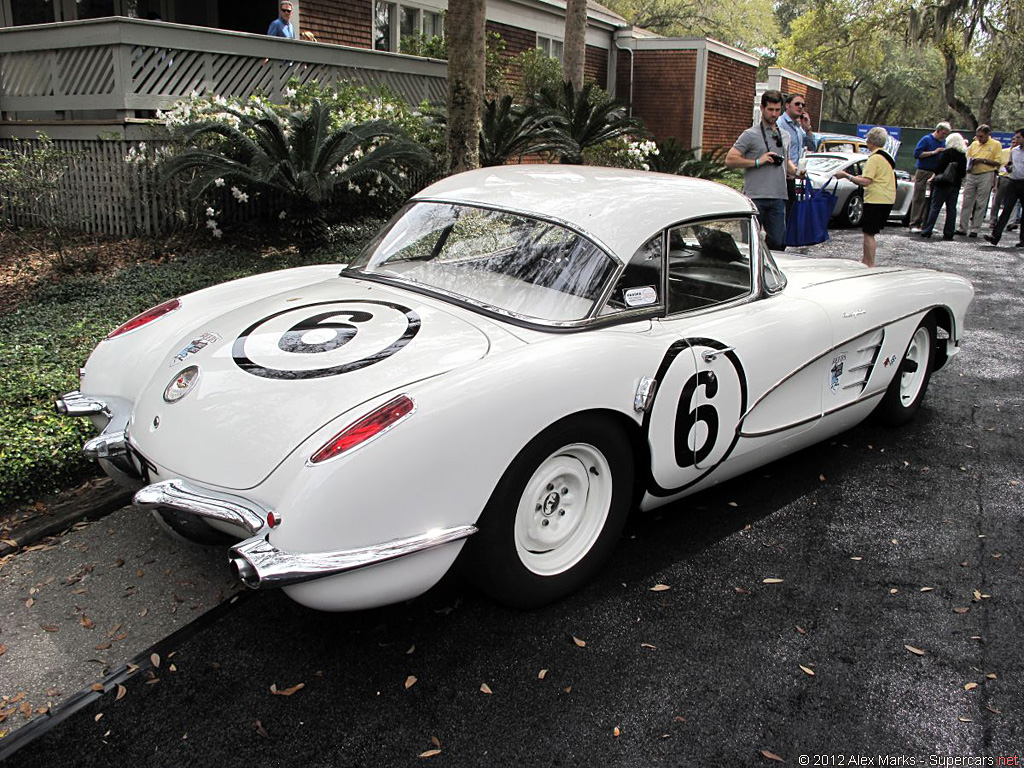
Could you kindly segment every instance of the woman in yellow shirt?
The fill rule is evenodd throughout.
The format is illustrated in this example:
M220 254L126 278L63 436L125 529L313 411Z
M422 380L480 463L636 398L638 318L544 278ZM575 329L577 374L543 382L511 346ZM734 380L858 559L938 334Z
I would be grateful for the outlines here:
M877 245L875 237L884 228L896 198L895 160L881 148L887 143L888 134L883 127L876 126L867 133L865 140L872 152L864 164L862 175L854 176L845 171L838 171L834 174L836 178L845 178L864 188L864 210L862 219L863 243L863 263L870 267L875 266Z

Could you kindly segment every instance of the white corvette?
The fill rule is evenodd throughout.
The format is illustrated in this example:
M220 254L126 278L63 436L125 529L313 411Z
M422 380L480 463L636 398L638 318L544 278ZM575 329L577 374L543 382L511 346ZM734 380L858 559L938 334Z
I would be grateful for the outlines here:
M83 449L117 479L138 489L134 499L173 532L197 542L233 541L229 556L241 580L251 588L280 587L301 604L324 610L359 609L403 600L426 591L457 562L482 590L512 605L533 606L567 595L590 579L610 554L630 509L664 505L847 429L873 413L894 424L909 420L920 407L931 374L956 353L973 287L963 278L926 270L864 267L851 261L781 258L766 249L750 201L723 185L673 176L589 167L515 166L474 171L443 180L417 194L351 266L312 266L250 277L168 301L127 322L98 345L82 372L81 388L56 402L61 413L90 416L101 433Z

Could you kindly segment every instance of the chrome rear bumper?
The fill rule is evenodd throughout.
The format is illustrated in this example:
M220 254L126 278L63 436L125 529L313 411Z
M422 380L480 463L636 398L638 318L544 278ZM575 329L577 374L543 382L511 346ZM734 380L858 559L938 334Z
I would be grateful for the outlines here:
M266 527L267 513L261 506L241 497L211 491L180 479L171 479L143 487L134 494L133 503L141 509L155 511L163 509L229 524L243 529L251 535L260 532Z
M476 526L459 526L451 528L434 530L420 535L394 540L375 545L353 549L311 553L294 553L281 550L272 545L265 536L257 536L233 546L229 553L232 567L244 585L251 588L282 587L340 574L383 563L464 539L476 532Z
M250 533L251 537L231 547L228 557L232 568L244 585L254 589L286 586L344 573L390 561L464 539L476 532L476 527L471 525L432 530L425 533L358 548L310 553L283 551L269 542L268 510L249 500L229 494L208 490L182 479L172 479L144 487L134 495L134 504L143 509L155 511L163 510L229 524Z

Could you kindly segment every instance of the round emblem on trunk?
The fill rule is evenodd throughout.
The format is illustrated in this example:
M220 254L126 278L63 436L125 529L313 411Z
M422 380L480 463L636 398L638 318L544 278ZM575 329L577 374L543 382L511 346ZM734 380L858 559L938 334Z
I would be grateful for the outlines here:
M180 400L192 390L198 382L200 375L200 369L196 366L190 366L177 373L164 390L163 399L169 403L174 403Z

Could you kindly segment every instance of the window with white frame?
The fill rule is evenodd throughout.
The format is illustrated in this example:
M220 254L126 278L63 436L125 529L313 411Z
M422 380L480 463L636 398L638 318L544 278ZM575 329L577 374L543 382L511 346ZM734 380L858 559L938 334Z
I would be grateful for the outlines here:
M422 35L428 38L435 37L443 38L443 14L435 10L404 3L389 2L385 0L376 0L374 4L374 19L373 46L375 50L390 51L399 51L402 38Z
M563 40L537 35L537 47L545 53L548 57L556 58L559 62L563 62L563 53L564 45Z

